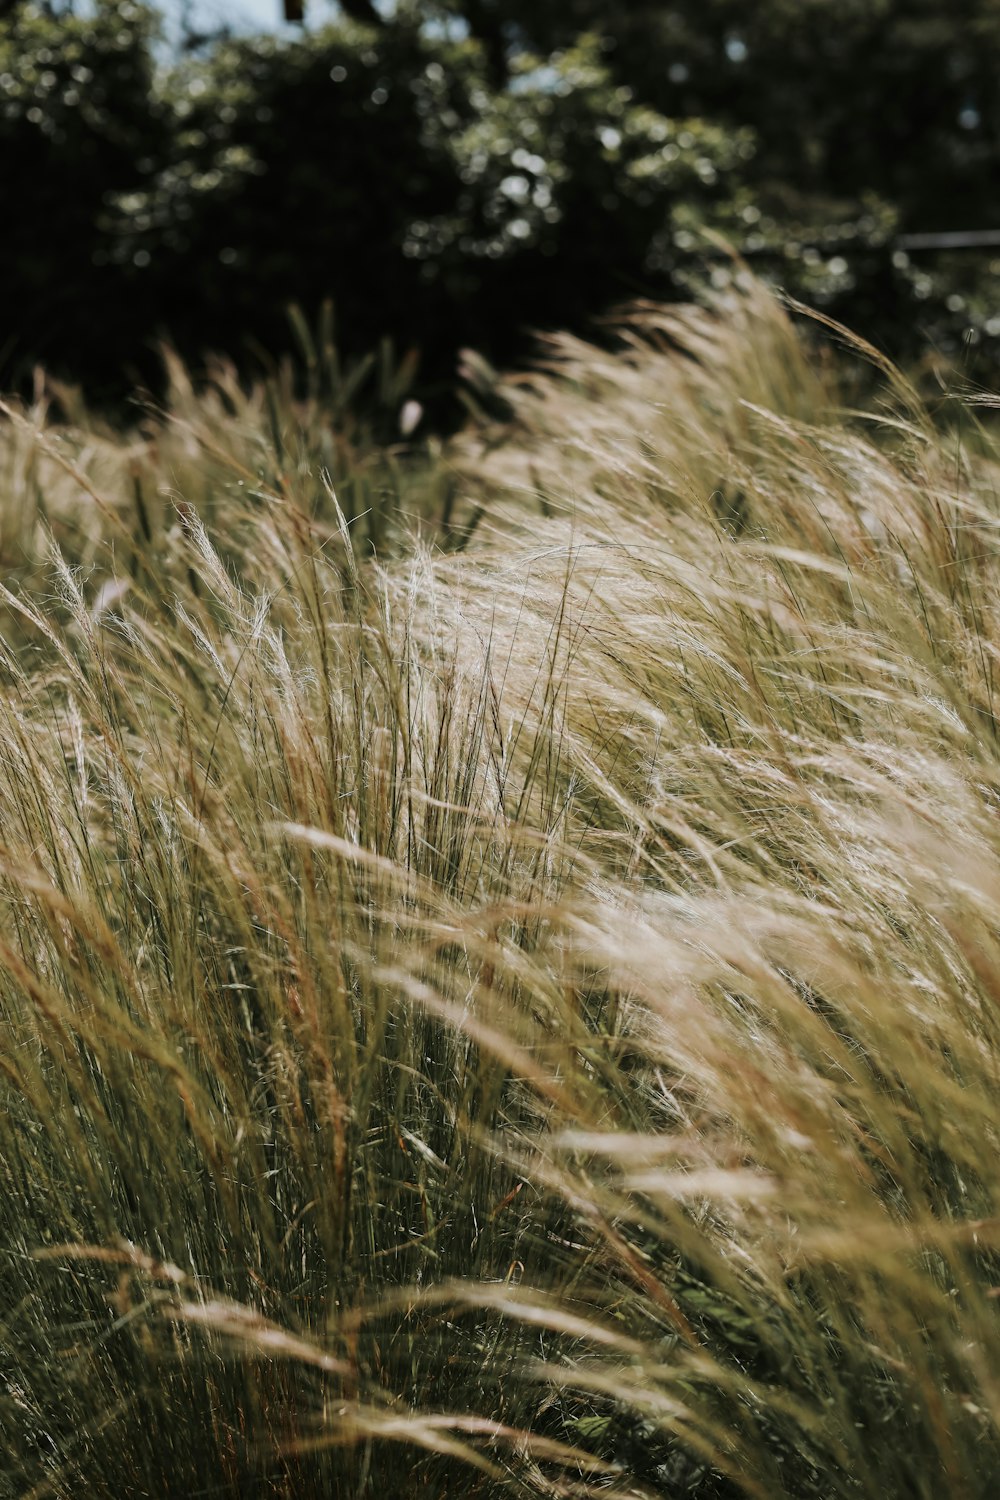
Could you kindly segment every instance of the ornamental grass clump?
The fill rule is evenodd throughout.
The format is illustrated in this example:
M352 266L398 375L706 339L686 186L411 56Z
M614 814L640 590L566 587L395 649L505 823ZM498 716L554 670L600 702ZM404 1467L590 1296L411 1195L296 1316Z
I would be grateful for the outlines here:
M393 458L400 488L374 537L305 440L296 463L275 464L275 424L259 395L195 400L128 441L46 428L42 413L9 412L0 442L8 476L35 454L36 525L7 563L0 711L0 1151L3 1278L0 1493L19 1495L577 1495L988 1498L1000 1480L998 1114L1000 955L1000 778L994 679L1000 635L996 446L988 425L936 424L892 370L866 412L839 407L836 362L803 344L779 306L753 285L712 309L636 309L612 354L554 338L533 374L505 382L506 427ZM302 434L291 390L275 407ZM9 478L0 521L22 514Z

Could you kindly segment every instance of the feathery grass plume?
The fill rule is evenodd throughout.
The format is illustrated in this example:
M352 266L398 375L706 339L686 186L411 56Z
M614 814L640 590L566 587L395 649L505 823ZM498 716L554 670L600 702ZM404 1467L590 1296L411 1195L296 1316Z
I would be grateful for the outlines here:
M2 448L8 475L36 472L46 511L7 574L0 710L0 1160L4 1189L0 1492L12 1495L397 1494L832 1497L991 1497L1000 1476L997 1147L1000 807L994 685L999 637L995 439L985 421L971 446L938 431L897 376L867 414L838 410L834 370L814 361L777 304L752 284L714 309L636 309L617 356L552 339L541 371L503 387L512 418L500 443L469 433L408 480L423 497L447 478L465 507L432 551L393 499L377 551L300 424L278 472L266 394L175 392L175 413L136 454L107 435L101 474L84 436L11 415ZM142 462L143 511L128 490L134 462Z

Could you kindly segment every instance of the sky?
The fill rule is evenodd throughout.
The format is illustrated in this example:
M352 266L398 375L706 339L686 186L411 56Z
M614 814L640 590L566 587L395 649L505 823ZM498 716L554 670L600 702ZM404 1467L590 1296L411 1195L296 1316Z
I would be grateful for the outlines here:
M228 24L238 31L277 31L285 29L282 0L185 0L157 0L158 5L168 20L168 25L174 23L185 10L192 26L209 30L222 24ZM335 12L330 0L307 0L307 14L313 20L327 19Z
M238 31L293 32L299 28L287 26L283 19L283 0L155 0L170 24L186 9L192 25L209 30L222 24L228 24ZM332 18L338 9L333 0L305 0L307 24L321 24Z
M225 12L231 10L255 29L268 30L277 29L281 22L282 7L279 0L214 0L214 9L219 13L221 18ZM328 15L331 11L329 3L318 5L314 1L311 8L314 14L320 9ZM207 0L207 4L212 4L213 0Z

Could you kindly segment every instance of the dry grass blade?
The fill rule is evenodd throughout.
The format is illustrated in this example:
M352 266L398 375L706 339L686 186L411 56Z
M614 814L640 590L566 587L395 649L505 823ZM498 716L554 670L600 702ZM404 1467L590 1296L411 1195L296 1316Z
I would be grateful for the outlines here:
M226 367L201 394L175 368L171 412L127 438L10 409L0 433L3 646L0 652L0 1141L3 1271L0 1496L616 1495L704 1500L991 1500L1000 1482L1000 1115L1000 523L997 438L986 417L958 453L894 371L868 413L843 412L832 365L815 361L779 305L752 283L713 307L633 310L615 354L553 337L538 371L503 388L513 419L500 435L470 430L442 451L379 449L341 408L298 399L289 371L248 392Z

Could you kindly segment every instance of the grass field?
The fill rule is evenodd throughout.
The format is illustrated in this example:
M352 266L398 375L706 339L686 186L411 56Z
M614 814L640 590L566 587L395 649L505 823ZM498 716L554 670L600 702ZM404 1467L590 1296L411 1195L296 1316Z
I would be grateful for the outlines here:
M988 1500L1000 1487L1000 464L989 420L955 398L934 414L866 348L811 350L776 303L753 285L710 309L634 311L615 355L554 338L534 373L502 384L508 420L403 450L352 414L352 385L321 351L299 400L287 370L247 394L226 367L198 394L175 368L169 409L122 439L46 393L0 421L0 1014L0 1359L0 1495L14 1497L692 1496L702 1500ZM878 385L865 410L845 410L851 368L874 359ZM385 410L403 390L384 361Z

